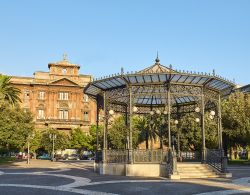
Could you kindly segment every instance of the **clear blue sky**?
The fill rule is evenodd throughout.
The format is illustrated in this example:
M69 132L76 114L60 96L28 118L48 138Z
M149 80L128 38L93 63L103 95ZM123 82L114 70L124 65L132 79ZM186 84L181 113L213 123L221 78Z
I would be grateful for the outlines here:
M81 65L81 74L90 74L97 77L119 72L123 66L126 71L136 71L153 64L158 49L161 62L164 65L172 64L175 69L209 72L213 69L222 76L242 84L250 84L250 0L244 0L153 0L43 0L39 1L29 0L8 0L0 2L0 72L11 75L30 76L37 70L48 71L47 63L62 60L62 54L66 52L71 62Z

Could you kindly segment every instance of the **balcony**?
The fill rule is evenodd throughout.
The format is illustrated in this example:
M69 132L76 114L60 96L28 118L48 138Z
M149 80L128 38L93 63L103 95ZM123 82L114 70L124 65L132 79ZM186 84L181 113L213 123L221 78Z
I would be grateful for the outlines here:
M90 121L86 121L79 119L50 119L46 118L48 119L43 118L45 119L36 119L36 122L40 123L51 124L61 124L76 125L86 125L90 124Z

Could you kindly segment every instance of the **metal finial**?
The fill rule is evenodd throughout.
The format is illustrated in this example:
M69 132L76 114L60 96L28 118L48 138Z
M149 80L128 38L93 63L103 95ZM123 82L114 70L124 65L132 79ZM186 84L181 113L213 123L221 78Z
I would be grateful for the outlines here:
M160 60L158 56L158 50L157 52L157 56L155 60L156 63L154 64L161 64L159 63L160 61Z
M67 61L67 54L65 52L63 55L63 60L66 61Z
M213 76L215 76L215 69L213 69Z
M124 69L125 68L121 67L121 72L122 76L124 73Z

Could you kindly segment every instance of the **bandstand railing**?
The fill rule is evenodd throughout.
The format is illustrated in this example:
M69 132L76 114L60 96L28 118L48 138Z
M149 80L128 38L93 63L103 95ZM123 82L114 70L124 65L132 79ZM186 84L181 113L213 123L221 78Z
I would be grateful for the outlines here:
M166 150L158 149L152 150L134 149L133 151L132 149L132 154L133 158L132 162L129 161L129 150L106 150L105 153L106 154L105 158L105 162L107 163L132 163L136 164L145 163L153 163L151 164L158 163L156 164L160 163L163 164L167 162L168 155L168 151ZM96 159L95 161L96 163L103 162L103 152L105 151L97 151L96 154Z
M206 152L206 163L208 164L219 171L223 173L227 172L227 159L223 154L223 150L219 149L207 149Z
M127 163L128 161L129 154L129 150L106 150L106 162L109 163Z
M156 150L134 150L133 153L134 156L133 161L135 163L166 163L167 159L167 155L168 151L159 149L154 149Z
M181 151L179 155L179 161L184 162L200 162L201 160L201 152L199 151Z

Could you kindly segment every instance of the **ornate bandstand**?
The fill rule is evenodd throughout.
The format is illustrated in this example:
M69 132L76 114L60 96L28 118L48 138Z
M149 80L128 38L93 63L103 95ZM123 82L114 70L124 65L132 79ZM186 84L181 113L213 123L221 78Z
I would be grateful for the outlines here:
M235 85L234 83L219 76L214 73L211 74L183 71L174 70L171 65L168 67L161 65L157 54L156 63L142 71L126 73L126 75L122 69L121 73L94 80L85 87L84 92L96 100L97 104L97 125L98 127L100 116L100 110L104 111L102 118L104 123L103 142L103 147L96 154L95 170L102 174L106 174L136 176L165 176L178 179L181 171L178 167L178 159L193 158L201 164L211 167L215 173L222 175L227 173L227 165L222 146L221 100L224 97L230 94ZM132 141L134 125L132 120L134 115L162 116L165 120L165 129L167 148L163 149L162 143L160 149L139 149L133 148L133 141ZM195 121L200 124L202 141L202 147L200 151L189 153L181 152L178 139L178 147L174 147L172 132L173 122L177 124L180 117L188 113L196 113ZM121 150L114 150L108 147L108 141L107 134L109 126L109 119L115 114L124 115L128 132L128 140L127 149ZM205 113L209 113L210 117L216 119L217 128L218 144L217 148L209 149L206 146L206 138ZM97 135L97 147L99 145Z

